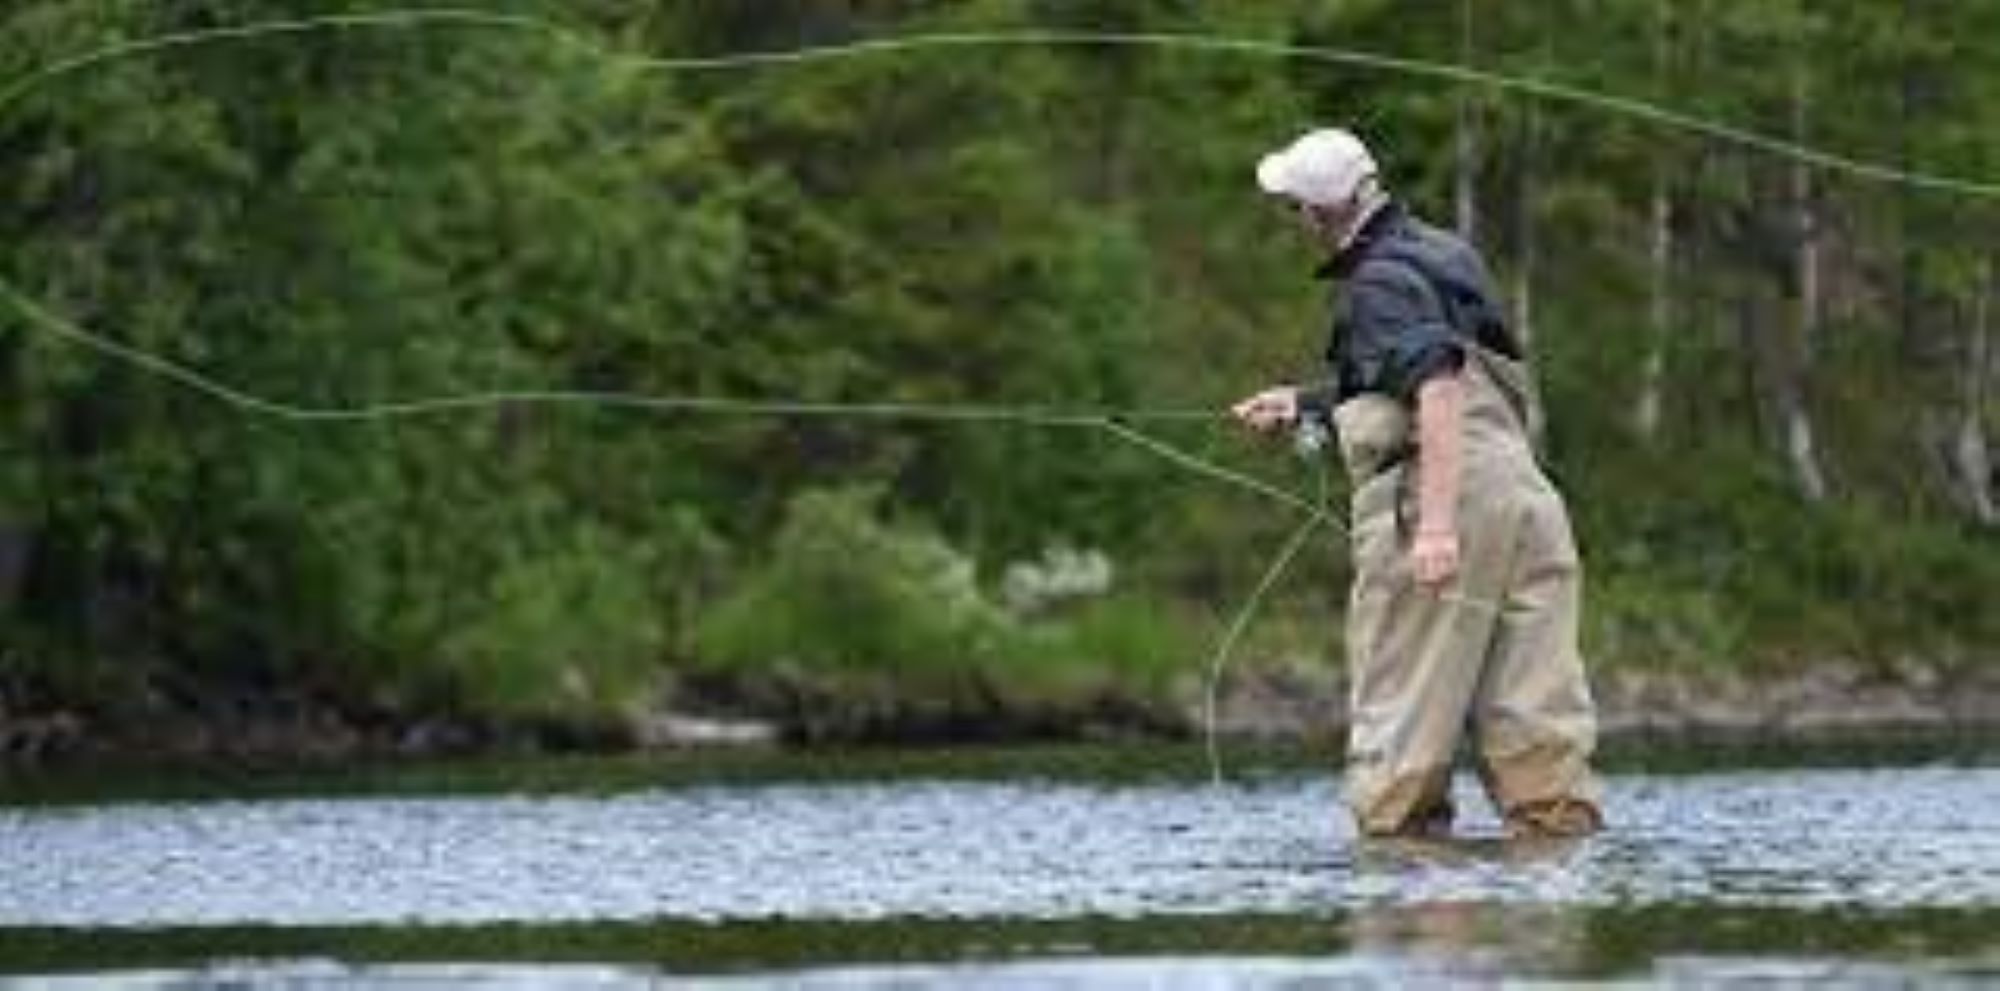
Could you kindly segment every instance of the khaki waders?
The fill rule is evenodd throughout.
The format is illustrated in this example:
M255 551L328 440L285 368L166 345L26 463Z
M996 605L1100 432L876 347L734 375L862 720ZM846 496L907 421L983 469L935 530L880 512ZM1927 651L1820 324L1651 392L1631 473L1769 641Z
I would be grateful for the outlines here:
M1342 455L1354 484L1351 511L1354 576L1346 628L1352 698L1346 798L1366 835L1431 834L1448 830L1453 812L1448 795L1455 755L1464 732L1470 731L1481 781L1514 834L1575 835L1598 829L1600 792L1588 763L1595 742L1595 714L1578 646L1581 570L1563 500L1538 466L1525 431L1525 373L1517 362L1467 342L1463 367L1463 433L1458 521L1461 570L1439 590L1416 586L1406 557L1415 522L1416 465L1411 411L1395 398L1370 393L1345 401L1334 411Z

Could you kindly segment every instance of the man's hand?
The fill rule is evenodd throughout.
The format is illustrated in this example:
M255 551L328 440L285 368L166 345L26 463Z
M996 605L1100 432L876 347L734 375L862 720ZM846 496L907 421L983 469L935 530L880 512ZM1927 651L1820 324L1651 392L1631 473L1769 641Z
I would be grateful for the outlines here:
M1298 418L1298 390L1290 385L1266 389L1232 406L1233 415L1252 429L1262 433L1269 433L1292 425Z
M1457 574L1460 566L1459 540L1456 529L1420 529L1413 539L1409 555L1413 576L1418 586L1430 589L1441 587Z
M1417 482L1416 533L1409 552L1412 575L1420 588L1436 590L1458 573L1461 564L1457 512L1460 490L1463 388L1457 371L1428 378L1417 390Z

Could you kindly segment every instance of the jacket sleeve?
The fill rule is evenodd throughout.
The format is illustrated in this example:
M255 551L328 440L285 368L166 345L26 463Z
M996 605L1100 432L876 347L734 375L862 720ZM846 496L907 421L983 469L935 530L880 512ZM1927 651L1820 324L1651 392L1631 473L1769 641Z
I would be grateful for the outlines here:
M1346 344L1347 374L1356 390L1379 392L1411 403L1420 385L1435 376L1457 371L1464 359L1462 343L1454 332L1433 287L1408 264L1387 260L1366 262L1354 274L1349 288L1351 321Z
M1308 384L1300 388L1296 398L1300 418L1316 420L1325 425L1331 425L1333 421L1332 412L1338 400L1339 387L1337 380L1327 379Z

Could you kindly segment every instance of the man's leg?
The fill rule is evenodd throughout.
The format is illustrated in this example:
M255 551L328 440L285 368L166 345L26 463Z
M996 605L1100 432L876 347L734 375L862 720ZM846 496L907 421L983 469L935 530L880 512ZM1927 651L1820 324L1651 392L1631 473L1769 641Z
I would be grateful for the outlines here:
M1587 834L1602 827L1600 787L1588 765L1596 735L1596 716L1578 645L1582 573L1564 506L1551 489L1540 487L1525 497L1514 564L1475 706L1474 717L1482 779L1513 834L1538 836Z
M1355 533L1355 580L1348 614L1347 631L1352 703L1346 795L1361 833L1374 836L1442 833L1449 830L1452 814L1448 796L1454 757L1479 679L1479 664L1493 633L1493 611L1479 601L1492 599L1505 573L1504 560L1491 551L1504 537L1477 523L1462 530L1462 575L1441 594L1415 586L1391 512L1358 512Z

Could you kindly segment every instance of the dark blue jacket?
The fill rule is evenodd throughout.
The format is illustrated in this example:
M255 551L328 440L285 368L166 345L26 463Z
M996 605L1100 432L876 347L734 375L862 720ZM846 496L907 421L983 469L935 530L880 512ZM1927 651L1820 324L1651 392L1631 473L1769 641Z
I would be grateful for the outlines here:
M1317 277L1333 280L1333 325L1326 354L1331 379L1301 392L1303 414L1326 419L1338 403L1365 392L1383 393L1409 404L1421 383L1441 373L1456 370L1463 361L1463 343L1468 339L1517 360L1522 353L1507 326L1490 274L1477 252L1458 236L1418 220L1393 201L1379 210L1346 249L1315 271Z

